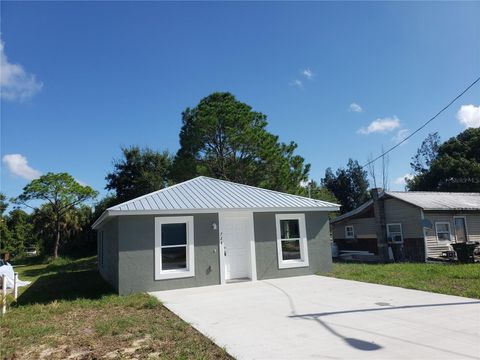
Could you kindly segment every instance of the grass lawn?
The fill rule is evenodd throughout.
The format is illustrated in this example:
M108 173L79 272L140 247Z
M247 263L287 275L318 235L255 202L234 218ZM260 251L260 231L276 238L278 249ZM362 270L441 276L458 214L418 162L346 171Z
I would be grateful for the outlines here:
M17 302L0 321L0 359L94 359L98 358L123 359L130 358L147 359L227 359L231 358L227 353L168 310L154 298L146 294L139 294L124 296L115 295L96 271L95 257L76 260L59 259L49 264L32 263L15 267L21 279L33 281L30 286L22 290Z
M480 298L480 264L436 264L414 263L378 264L334 263L332 273L322 273L319 275L329 276L344 279L388 285L412 289L416 289L438 293L475 298Z

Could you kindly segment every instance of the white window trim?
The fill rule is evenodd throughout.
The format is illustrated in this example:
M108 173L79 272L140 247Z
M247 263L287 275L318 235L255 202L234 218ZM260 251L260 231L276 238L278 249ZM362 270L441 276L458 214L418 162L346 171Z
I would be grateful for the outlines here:
M308 252L308 247L306 233L305 217L304 214L276 214L276 224L277 246L278 269L306 267L310 266L309 265ZM283 260L282 251L282 244L280 224L280 220L298 220L299 224L300 238L299 237L300 245L300 249L301 259L297 260Z
M160 280L182 278L195 276L194 253L194 221L193 216L187 216L183 217L155 217L155 280ZM187 238L186 253L186 260L187 270L162 270L161 235L161 226L164 224L177 224L180 223L186 223L186 234Z
M460 218L464 219L465 229L466 235L466 239L467 243L469 241L469 237L467 221L467 217L464 215L458 215L460 216L455 216L453 217L453 221L455 236L455 242L457 242L457 236L456 232L455 219Z
M438 222L435 222L435 229L436 233L437 243L441 243L443 244L447 243L451 243L452 239L451 225L449 221L442 221ZM442 224L447 224L448 226L448 228L450 240L443 240L439 239L438 234L438 225L444 225Z
M392 243L401 244L404 242L403 229L402 224L400 223L389 223L386 225L387 229L387 237L390 237L390 233L389 226L393 225L394 226L398 225L400 228L401 241L392 241ZM394 232L395 234L398 232Z
M348 225L346 226L345 227L345 238L348 239L353 239L355 237L355 233L354 226L352 225ZM351 236L349 235L348 234L347 228L351 228L352 230L352 234Z

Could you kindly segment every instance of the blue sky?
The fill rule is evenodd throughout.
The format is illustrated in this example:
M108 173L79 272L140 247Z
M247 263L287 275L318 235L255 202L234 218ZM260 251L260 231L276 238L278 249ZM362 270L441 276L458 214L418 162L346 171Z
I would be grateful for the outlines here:
M415 129L441 108L480 74L480 2L410 3L391 2L343 3L193 3L59 2L39 3L1 2L2 80L1 118L2 190L9 197L18 195L28 181L41 173L65 171L105 194L105 174L112 169L112 160L120 156L120 145L137 145L177 151L182 111L214 91L228 91L268 116L269 130L286 142L293 140L299 144L298 153L312 164L311 177L319 181L327 167L342 167L350 157L364 163L370 153L377 156L382 146L389 148L400 137ZM458 102L420 133L390 155L390 189L403 189L397 179L410 172L409 161L428 132L438 131L444 140L461 132L468 126L480 126L480 86L476 86Z

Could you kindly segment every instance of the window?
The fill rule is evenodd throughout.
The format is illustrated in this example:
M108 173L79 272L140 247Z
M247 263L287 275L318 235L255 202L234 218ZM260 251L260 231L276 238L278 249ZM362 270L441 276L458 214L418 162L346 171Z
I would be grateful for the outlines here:
M454 218L454 222L455 238L457 243L464 243L468 241L468 235L466 221L466 217L464 216L457 216L455 217Z
M449 222L436 222L436 226L437 240L440 241L447 242L451 241L450 224Z
M194 248L193 225L193 216L186 217L159 217L155 218L155 280L169 279L194 276Z
M392 224L387 224L387 236L389 241L395 243L403 243L403 238L402 225L399 223L394 223Z
M349 226L345 226L345 237L348 238L354 238L355 234L354 236L354 226L352 225L347 225Z
M303 267L308 266L308 252L304 214L277 214L276 217L277 242L278 262L280 269L284 268Z

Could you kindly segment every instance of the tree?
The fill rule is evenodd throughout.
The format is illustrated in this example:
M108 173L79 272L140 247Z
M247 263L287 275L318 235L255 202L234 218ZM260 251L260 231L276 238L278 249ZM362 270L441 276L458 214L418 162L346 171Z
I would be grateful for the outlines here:
M428 171L433 160L437 157L439 148L441 143L441 140L438 132L434 132L427 135L427 136L423 141L415 156L412 157L412 161L410 165L412 169L415 174L420 174Z
M54 226L53 232L54 236L53 257L58 257L58 251L61 239L62 228L62 223L65 223L64 219L68 212L85 202L96 197L98 193L90 187L80 185L72 176L67 173L48 173L33 181L25 186L21 195L14 199L15 203L27 206L33 209L38 209L27 204L33 200L45 201L50 207L50 211L48 215L49 222Z
M5 194L1 193L0 194L0 216L3 216L6 209L7 209L8 205Z
M115 191L116 197L119 203L130 200L137 197L163 188L167 186L169 181L169 174L172 163L172 156L166 151L162 152L158 152L148 148L141 149L136 145L131 147L122 147L123 158L114 161L114 170L106 176L107 183L106 189Z
M17 254L22 254L26 247L32 246L36 244L36 240L33 234L33 226L31 222L31 216L24 211L20 209L15 209L11 211L6 219L7 225L10 231L12 248L14 249Z
M100 217L105 210L112 206L116 205L120 203L115 195L111 194L108 194L94 204L94 211L92 217L94 221Z
M323 186L319 185L316 181L312 180L302 186L300 191L297 195L308 197L315 199L334 203L338 203L337 199L332 192Z
M470 128L438 146L438 151L435 157L431 157L428 168L422 168L411 180L407 180L407 188L412 191L439 191L462 192L476 192L480 191L480 128Z
M4 213L8 206L8 204L6 200L6 196L2 193L0 193L0 254L6 252L10 252L14 250L12 243L11 233L7 225L6 217L4 217Z
M322 180L322 185L327 189L332 192L341 204L341 213L343 214L356 208L365 202L369 199L367 172L359 165L358 161L349 160L346 169L340 167L334 174L331 168L326 168L325 176Z
M266 115L252 110L250 106L239 101L231 93L213 93L205 98L194 108L187 108L182 114L182 126L180 134L180 148L176 155L172 170L173 179L177 182L184 181L199 175L204 175L259 187L294 193L299 191L300 182L307 180L310 165L305 163L302 157L294 154L297 146L293 141L288 144L279 142L278 137L266 131L267 122Z
M388 178L389 170L389 155L382 155L380 166L381 166L380 170L381 176L381 187L385 190L389 190L389 176ZM377 181L376 162L373 161L373 156L374 155L370 154L367 159L368 163L368 173L373 183L373 187L377 189ZM381 148L381 153L384 154L384 149L383 144Z

